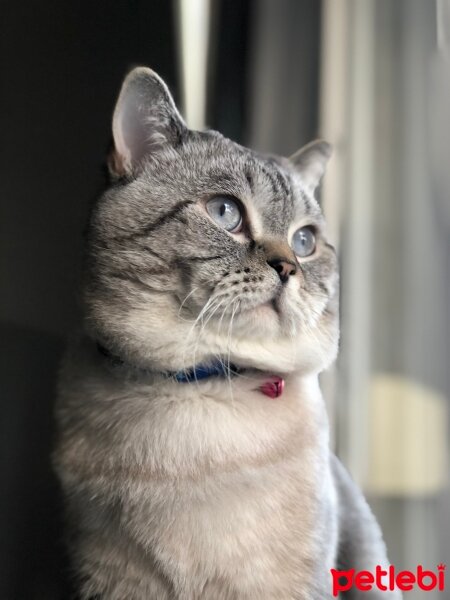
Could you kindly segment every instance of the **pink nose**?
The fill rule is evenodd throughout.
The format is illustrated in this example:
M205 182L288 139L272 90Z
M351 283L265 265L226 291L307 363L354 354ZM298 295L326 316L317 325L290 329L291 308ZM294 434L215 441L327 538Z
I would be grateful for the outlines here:
M278 274L282 283L286 283L291 275L295 275L296 271L296 267L294 263L290 261L281 258L278 258L267 261L268 263Z
M280 377L274 375L271 379L260 386L259 389L262 393L273 399L277 398L281 396L284 390L284 380Z

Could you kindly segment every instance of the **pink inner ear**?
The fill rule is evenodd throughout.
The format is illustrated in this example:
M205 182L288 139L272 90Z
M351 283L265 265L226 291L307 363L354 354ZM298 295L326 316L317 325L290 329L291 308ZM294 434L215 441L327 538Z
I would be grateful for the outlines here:
M160 145L170 144L177 140L180 132L187 129L177 109L167 87L157 74L145 67L138 67L129 73L123 83L116 105L113 118L113 134L115 151L109 162L111 172L119 175L134 172L139 169L145 156L159 149Z
M273 399L277 398L281 396L284 390L284 379L278 376L273 376L270 380L261 385L258 389L264 394Z

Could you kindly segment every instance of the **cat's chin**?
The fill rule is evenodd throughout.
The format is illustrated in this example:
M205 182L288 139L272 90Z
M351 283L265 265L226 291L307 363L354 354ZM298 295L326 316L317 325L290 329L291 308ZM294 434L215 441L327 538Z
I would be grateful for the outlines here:
M224 356L238 367L251 368L266 372L281 374L286 374L295 372L305 374L318 373L330 365L336 356L337 348L337 331L327 330L320 328L316 330L314 335L301 332L294 336L288 336L283 332L275 313L275 317L260 322L258 331L252 324L249 334L245 327L239 328L239 332L229 338L224 334L218 334L211 331L205 332L202 342L202 348L205 356ZM273 331L269 334L270 323L273 323ZM262 307L262 312L270 309L267 307Z
M301 320L297 312L292 310L281 302L279 296L268 301L242 311L234 317L233 324L233 335L240 337L246 337L253 340L264 340L292 339L297 337L302 327Z
M280 333L280 313L273 300L271 300L244 311L237 316L234 331L238 330L240 334L250 335L252 337L269 336L271 337L276 336Z

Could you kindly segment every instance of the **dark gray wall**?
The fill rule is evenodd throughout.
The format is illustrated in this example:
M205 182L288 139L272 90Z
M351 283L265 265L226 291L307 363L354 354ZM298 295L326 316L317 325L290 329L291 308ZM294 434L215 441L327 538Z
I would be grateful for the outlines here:
M2 2L2 32L0 38L0 70L2 79L0 101L1 160L0 237L1 292L0 297L1 358L0 363L0 431L1 481L0 504L0 599L22 600L68 598L57 486L50 469L49 456L52 440L52 411L57 367L67 334L77 326L77 288L83 231L89 203L103 183L102 163L110 138L110 117L122 77L132 65L145 63L158 70L177 93L171 4L165 0L117 2L52 2Z

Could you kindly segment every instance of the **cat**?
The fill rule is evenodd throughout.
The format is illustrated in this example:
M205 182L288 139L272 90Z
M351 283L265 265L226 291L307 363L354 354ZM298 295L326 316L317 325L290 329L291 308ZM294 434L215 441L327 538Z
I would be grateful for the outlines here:
M320 599L333 597L330 569L336 567L360 570L389 565L380 530L362 494L329 449L328 421L317 375L335 359L338 343L338 280L336 252L326 239L324 220L315 194L331 152L325 141L312 142L289 159L260 154L234 143L215 131L190 131L183 121L163 80L148 68L138 67L125 78L113 115L113 151L109 158L110 185L93 207L87 232L83 290L84 330L68 351L61 370L57 408L58 440L53 459L66 499L71 554L81 599L134 600L191 600ZM401 598L395 591L379 595L385 599ZM376 591L361 593L364 598L378 598Z

